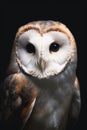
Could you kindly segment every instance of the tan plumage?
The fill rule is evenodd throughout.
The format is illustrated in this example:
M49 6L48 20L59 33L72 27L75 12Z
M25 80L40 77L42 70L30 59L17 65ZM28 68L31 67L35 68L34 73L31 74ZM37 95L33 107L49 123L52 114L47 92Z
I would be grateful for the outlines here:
M29 130L33 130L37 129L46 130L65 130L67 123L70 118L74 123L78 118L80 110L80 91L77 78L76 77L77 58L77 54L76 43L74 37L68 28L63 24L59 22L53 21L49 21L39 21L31 22L19 28L15 38L12 52L11 59L8 70L8 76L3 83L1 89L0 93L4 93L0 97L1 112L0 115L2 122L8 122L6 126L10 129L14 129L22 130L20 129ZM13 124L17 126L17 128L12 128ZM13 120L17 118L16 117L17 114L18 120ZM5 108L5 111L2 109Z

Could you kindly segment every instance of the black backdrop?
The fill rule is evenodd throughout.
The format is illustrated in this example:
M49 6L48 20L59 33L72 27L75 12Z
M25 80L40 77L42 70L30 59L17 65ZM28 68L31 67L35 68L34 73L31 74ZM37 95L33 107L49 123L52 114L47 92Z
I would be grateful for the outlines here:
M1 8L0 22L2 22L0 28L0 82L1 82L5 75L6 69L9 63L10 55L12 47L12 46L15 36L17 30L20 26L25 24L31 21L38 20L53 20L60 21L67 25L71 31L74 35L77 43L78 53L78 63L77 74L80 82L81 90L81 98L82 102L81 113L80 115L78 124L75 130L79 130L86 129L86 116L87 107L86 103L87 97L87 89L85 84L86 78L85 74L86 70L86 65L85 61L86 57L86 51L85 32L85 7L81 4L58 4L58 2L53 3L55 4L50 4L50 2L45 2L41 4L35 3L34 5L32 1L32 3L24 4L3 4L3 6Z

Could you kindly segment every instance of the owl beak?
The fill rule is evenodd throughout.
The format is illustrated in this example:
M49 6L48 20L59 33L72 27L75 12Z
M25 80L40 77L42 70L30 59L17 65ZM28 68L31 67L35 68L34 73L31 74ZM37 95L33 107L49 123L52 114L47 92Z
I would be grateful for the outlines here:
M39 69L43 72L44 71L46 67L46 64L45 59L44 61L41 57L38 62L38 65Z

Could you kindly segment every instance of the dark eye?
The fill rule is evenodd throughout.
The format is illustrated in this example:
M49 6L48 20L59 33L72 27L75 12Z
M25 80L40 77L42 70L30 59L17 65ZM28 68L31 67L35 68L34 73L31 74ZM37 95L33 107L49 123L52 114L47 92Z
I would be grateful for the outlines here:
M26 49L28 53L35 53L35 48L33 44L29 43L26 45Z
M57 43L53 42L50 46L49 50L52 52L57 52L59 49L60 45Z

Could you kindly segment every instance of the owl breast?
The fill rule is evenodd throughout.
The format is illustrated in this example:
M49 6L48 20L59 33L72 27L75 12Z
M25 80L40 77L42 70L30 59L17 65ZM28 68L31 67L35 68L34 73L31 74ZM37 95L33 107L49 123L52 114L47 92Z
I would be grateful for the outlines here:
M67 67L67 71L66 69L62 75L62 73L59 75L54 76L47 79L40 79L32 77L31 78L36 85L39 90L39 92L38 96L36 100L35 106L31 115L29 121L26 126L25 129L28 130L28 129L35 130L35 128L43 130L62 130L60 129L64 130L65 129L69 111L71 99L72 99L72 89L74 78L74 74L73 70L71 73L71 67ZM69 75L68 72L68 71L70 71ZM60 128L63 127L65 128Z

